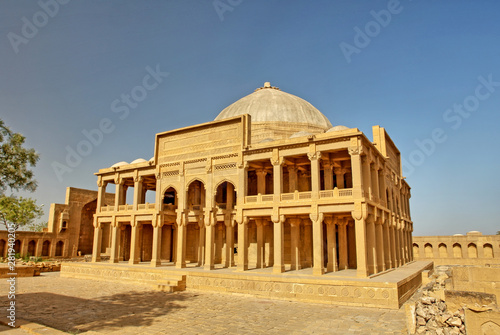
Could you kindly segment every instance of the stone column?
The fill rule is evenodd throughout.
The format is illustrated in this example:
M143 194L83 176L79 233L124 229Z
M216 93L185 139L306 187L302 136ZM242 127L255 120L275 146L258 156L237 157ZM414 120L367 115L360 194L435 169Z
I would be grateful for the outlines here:
M339 240L339 270L349 269L348 268L348 257L347 234L347 220L343 219L342 220L338 220L338 224L339 234L338 238Z
M197 266L201 267L202 266L204 265L205 253L205 228L204 219L200 218L199 222L197 223L199 227L199 231L198 250L198 258L197 256L198 261Z
M400 224L398 219L396 217L396 223L394 228L395 242L396 255L397 267L401 266L402 264L401 252L400 243L399 237L400 237L399 229Z
M392 221L393 219L391 226L391 245L393 257L393 264L394 268L400 267L398 254L397 237L397 223L393 220L395 220L393 217Z
M114 204L115 208L115 211L118 211L118 206L123 204L123 179L119 179L115 180L115 200Z
M132 224L130 254L129 264L138 264L140 261L140 241L139 236L140 238L139 229L141 225L141 224L134 219L131 223Z
M256 218L255 221L257 229L257 262L256 267L259 268L263 268L265 263L264 232L264 228L263 219L261 218Z
M243 217L238 223L238 256L237 271L244 271L248 270L248 217Z
M363 174L364 188L363 193L364 191L364 196L370 199L374 198L373 197L373 194L371 178L371 165L370 160L368 156L364 156L363 159Z
M234 260L234 234L232 221L230 216L225 219L226 233L226 250L225 267L227 268L232 267L235 265Z
M277 157L276 159L272 159L271 162L273 166L273 183L274 201L275 203L279 203L281 199L281 193L283 192L282 187L283 189L283 176L282 169L283 161L283 157Z
M161 249L162 243L161 245L162 237L162 222L158 220L156 216L155 217L154 215L152 224L153 226L153 238L152 253L151 266L156 267L160 266L161 264Z
M257 178L257 193L260 194L266 194L266 182L265 178L267 174L267 171L263 168L261 168L256 170Z
M337 188L340 189L346 188L345 187L344 178L345 170L340 167L336 167L338 168L335 168L335 172L337 184Z
M313 199L318 199L319 197L320 185L320 166L321 152L317 151L318 152L310 153L309 152L308 157L311 163L311 189L312 193L311 194Z
M336 226L335 222L332 217L330 217L324 220L327 224L327 250L328 254L327 267L327 272L333 272L338 271L337 254L336 231Z
M134 190L133 209L134 211L138 210L138 204L142 203L141 198L142 198L143 190L143 177L137 176L134 179Z
M380 170L379 171L378 175L379 185L379 195L381 199L382 202L384 202L384 207L388 208L388 199L386 199L387 192L386 192L385 173L384 174L385 169L383 165L382 165Z
M353 191L353 195L354 199L361 199L364 195L364 188L363 171L364 171L362 162L362 158L361 153L363 152L362 147L352 147L348 149L351 156L351 167L352 173Z
M234 186L232 183L228 182L227 185L227 192L226 209L229 210L233 210L234 206Z
M382 223L379 219L376 223L375 227L376 229L376 243L377 257L377 261L378 267L377 268L378 272L385 271L386 269L384 250L383 231Z
M377 202L378 202L380 197L379 192L379 186L378 165L379 164L376 163L372 164L372 168L371 172L372 172L371 176L372 184L372 189L373 199Z
M369 275L367 263L366 227L365 219L363 217L359 218L353 215L353 217L355 220L356 242L357 250L357 276L363 278Z
M310 214L310 218L312 222L313 244L313 275L324 275L324 252L323 243L323 220L324 216L322 212L318 214Z
M216 262L220 262L220 264L225 264L226 253L225 252L223 234L224 236L225 227L226 229L225 224L214 222L216 231L216 240L214 252L214 259Z
M367 220L367 233L368 255L368 264L369 274L373 274L377 273L378 263L376 245L376 241L375 224L373 218L369 217Z
M207 212L205 215L206 236L205 251L205 261L204 270L213 270L214 268L215 255L214 250L215 245L214 240L215 236L215 225L216 223L210 212Z
M356 246L355 229L354 224L350 219L346 221L349 223L347 224L348 240L348 268L352 269L356 268Z
M385 268L388 269L392 268L392 254L391 250L390 233L390 229L388 219L386 218L383 223L383 232L384 246L385 264Z
M111 251L110 259L110 263L118 263L119 261L119 254L118 254L120 242L120 231L121 233L120 227L120 223L116 222L116 218L115 217L111 225L112 232Z
M273 235L274 241L274 258L273 273L281 273L285 271L284 260L284 232L283 225L285 221L285 215L277 216L277 215L272 217L274 233Z
M287 167L289 174L289 193L292 193L298 190L298 177L297 173L298 169L296 165L288 165Z
M333 179L333 167L332 163L328 160L323 160L324 178L325 190L331 190L334 188Z
M300 248L300 222L301 220L297 218L292 218L294 219L289 219L291 227L291 270L297 270L301 269Z
M106 189L108 182L102 180L101 176L99 176L98 179L98 194L96 208L96 213L100 213L101 212L101 208L104 204L105 203L105 199Z
M100 254L101 254L102 233L102 231L101 224L97 222L97 218L94 218L94 234L93 247L92 258L92 262L100 262L101 258ZM51 242L51 248L54 243L55 242ZM49 255L51 254L49 249Z
M186 252L186 241L187 221L183 214L179 214L177 218L177 238L176 265L175 263L176 268L186 268L186 262L185 258Z

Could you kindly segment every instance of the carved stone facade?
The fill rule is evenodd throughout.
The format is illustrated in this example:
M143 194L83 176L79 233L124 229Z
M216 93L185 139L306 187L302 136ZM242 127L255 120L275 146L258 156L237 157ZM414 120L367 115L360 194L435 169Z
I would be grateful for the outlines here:
M48 226L43 232L21 231L16 231L15 248L15 252L22 256L26 255L44 257L74 257L80 254L92 254L92 249L94 229L93 225L94 215L96 211L97 203L97 192L89 190L67 187L66 194L65 204L51 204L50 208ZM7 246L8 236L8 231L0 231L0 257L6 257L8 250ZM102 200L104 204L110 204L114 198L114 194L106 194Z
M272 267L274 273L310 268L315 275L355 268L359 277L366 277L413 261L412 223L409 208L410 188L401 174L400 153L384 129L378 126L373 126L373 143L358 128L333 127L322 113L301 99L280 91L267 83L264 87L224 110L215 121L156 134L154 157L149 160L139 159L131 163L121 162L96 173L99 186L94 226L93 262L98 262L102 254L109 254L111 262L127 261L131 264L148 261L154 266L173 261L178 269L193 265L210 271L216 267L235 267L238 271ZM107 206L102 197L111 186L115 193L114 204ZM263 109L251 107L275 100L280 101L277 106ZM252 133L253 119L258 120L258 136ZM147 192L154 194L154 203L146 203ZM307 129L292 134L280 130L287 129ZM127 199L128 192L133 187L133 199Z

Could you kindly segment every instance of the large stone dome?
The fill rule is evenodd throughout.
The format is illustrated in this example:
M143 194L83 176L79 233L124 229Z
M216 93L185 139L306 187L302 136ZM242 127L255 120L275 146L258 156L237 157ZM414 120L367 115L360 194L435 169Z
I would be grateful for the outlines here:
M244 114L250 114L252 125L252 138L253 142L260 139L269 138L277 139L286 138L299 131L306 131L312 133L318 133L326 131L332 127L330 121L317 109L311 104L305 100L291 94L281 91L279 88L271 86L270 82L266 82L263 87L257 89L252 93L242 98L225 108L214 120L221 120Z

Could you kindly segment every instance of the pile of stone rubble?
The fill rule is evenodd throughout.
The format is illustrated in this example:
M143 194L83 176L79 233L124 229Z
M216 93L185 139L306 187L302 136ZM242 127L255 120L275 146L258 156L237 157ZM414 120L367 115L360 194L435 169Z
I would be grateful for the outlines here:
M425 290L422 296L416 304L415 315L416 313L416 333L419 334L446 335L453 335L466 334L465 327L465 316L463 308L456 311L450 311L448 310L445 302L440 299L430 296Z

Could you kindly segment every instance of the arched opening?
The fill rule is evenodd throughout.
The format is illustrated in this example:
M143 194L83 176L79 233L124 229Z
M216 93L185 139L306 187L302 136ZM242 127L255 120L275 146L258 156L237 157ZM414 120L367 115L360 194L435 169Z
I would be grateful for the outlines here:
M431 244L427 243L424 247L425 255L426 258L433 258L433 248Z
M236 202L236 193L235 186L230 182L222 182L217 188L215 196L215 202L218 207L222 209L226 209L231 210L233 209Z
M460 244L459 243L455 243L454 245L453 243L453 252L454 258L462 258L462 249Z
M4 257L5 255L5 251L6 241L2 239L0 239L0 257Z
M487 243L488 244L484 244L483 249L484 253L484 257L487 258L493 258L494 256L493 252L493 248L491 244Z
M146 262L151 261L152 257L153 234L153 228L152 223L144 222L140 227L140 261Z
M415 258L420 258L419 249L419 248L418 244L414 243L413 246L413 254Z
M254 196L260 194L264 195L267 194L273 194L273 167L269 159L266 160L252 161L249 165L247 173L247 196Z
M50 242L49 240L45 240L43 243L42 247L42 251L41 256L49 256L50 248Z
M36 242L34 240L30 240L32 241L29 241L28 246L28 256L34 256L36 251Z
M15 240L14 247L15 254L20 254L21 252L21 241L19 240Z
M187 201L187 207L190 211L197 210L202 210L205 206L205 198L206 194L204 185L200 180L195 180L189 184L188 190Z
M468 257L471 258L477 258L477 248L475 244L474 243L470 243L468 246Z
M177 208L178 204L177 192L176 191L173 187L170 187L164 192L163 197L163 202L162 200L164 210L174 210Z
M439 257L442 258L448 258L447 247L444 243L440 243L438 247L439 249Z
M97 199L89 202L82 207L81 214L80 229L78 249L83 255L88 254L92 254L92 250L94 234L93 218L96 211L97 203Z
M61 256L63 256L63 251L64 243L63 241L59 241L58 243L57 241L55 255L56 257Z

